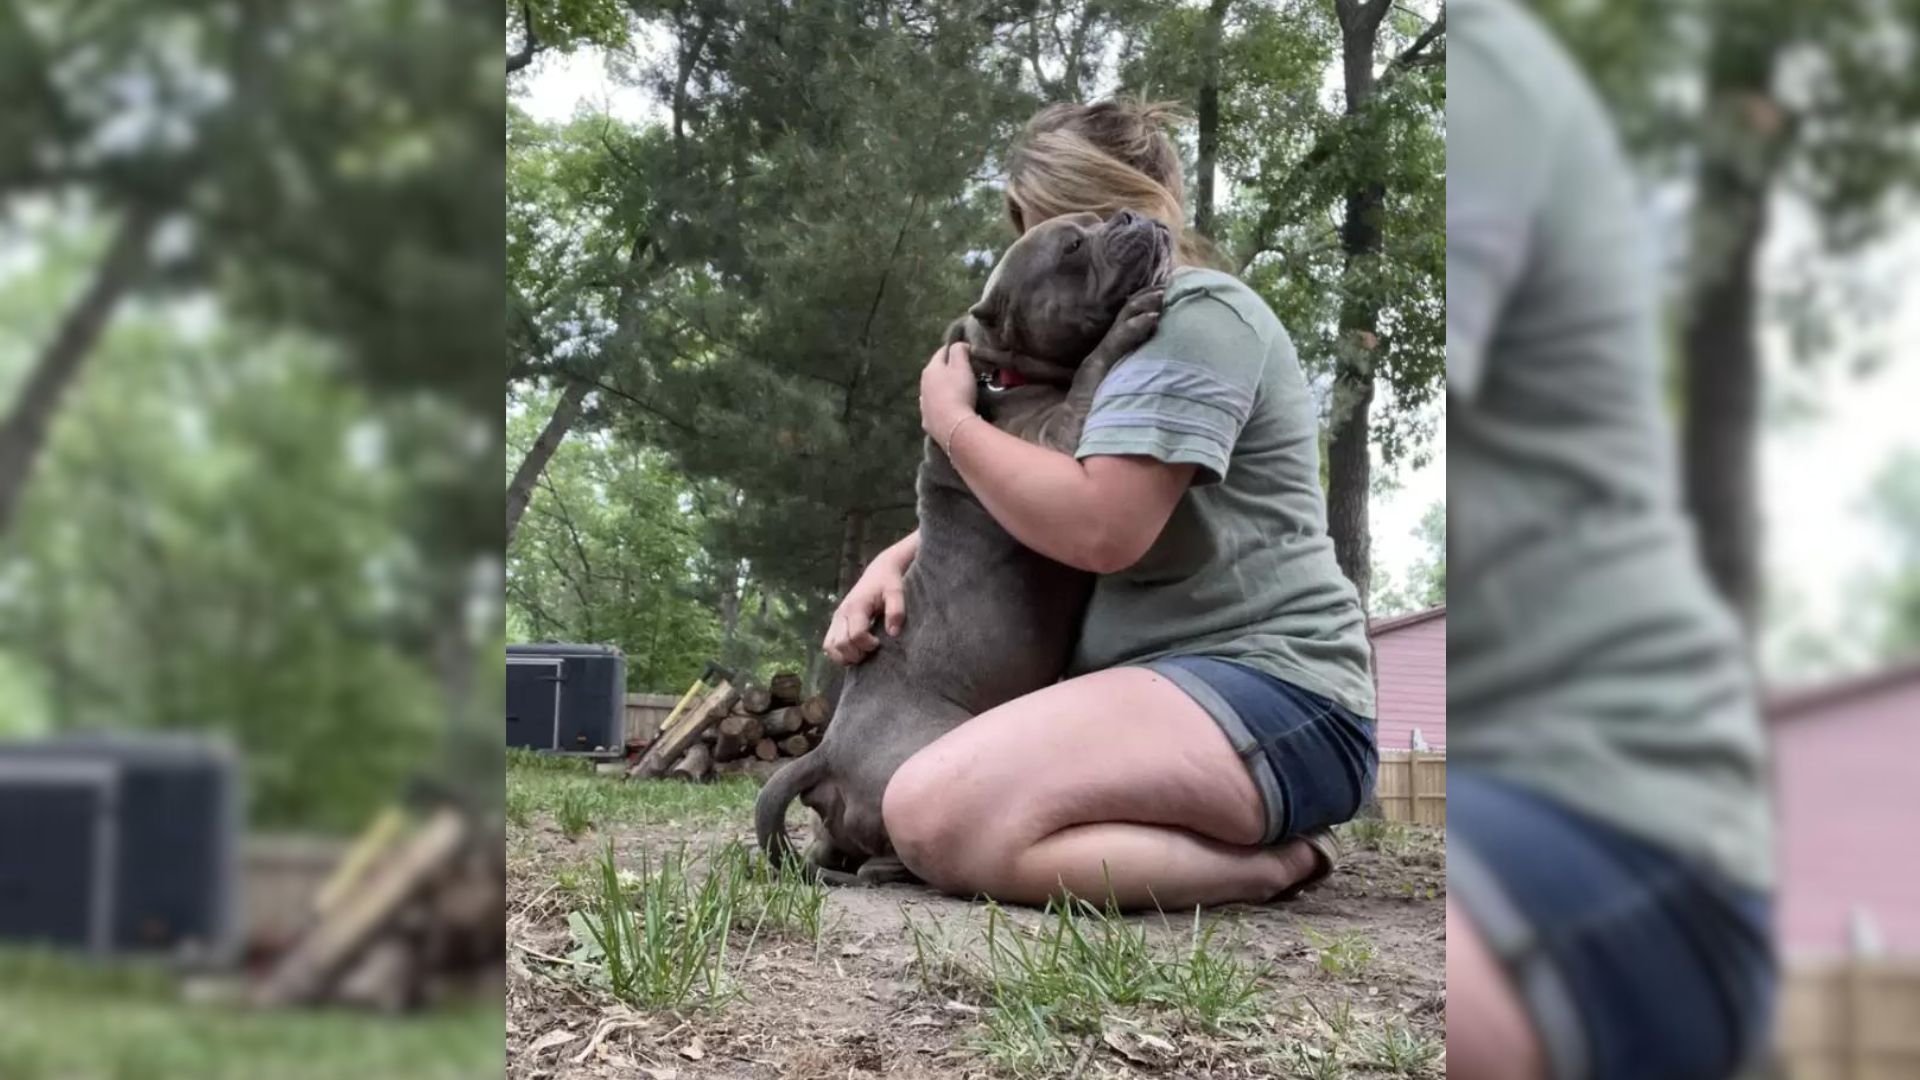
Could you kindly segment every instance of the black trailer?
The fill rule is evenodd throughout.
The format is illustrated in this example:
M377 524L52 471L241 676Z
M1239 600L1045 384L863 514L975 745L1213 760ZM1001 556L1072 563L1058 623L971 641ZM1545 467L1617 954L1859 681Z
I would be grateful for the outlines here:
M237 883L242 809L238 758L225 743L191 736L114 733L0 743L0 938L114 954L165 955L190 963L221 964L234 958L238 943Z
M618 648L600 645L545 643L506 646L506 746L613 758L624 754L625 726L625 657Z

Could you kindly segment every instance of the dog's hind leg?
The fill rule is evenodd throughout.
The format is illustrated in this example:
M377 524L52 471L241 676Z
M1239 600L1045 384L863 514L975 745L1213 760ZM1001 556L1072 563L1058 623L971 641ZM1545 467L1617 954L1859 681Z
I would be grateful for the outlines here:
M860 883L867 886L904 883L917 884L922 881L895 855L889 854L869 859L860 866L857 875Z

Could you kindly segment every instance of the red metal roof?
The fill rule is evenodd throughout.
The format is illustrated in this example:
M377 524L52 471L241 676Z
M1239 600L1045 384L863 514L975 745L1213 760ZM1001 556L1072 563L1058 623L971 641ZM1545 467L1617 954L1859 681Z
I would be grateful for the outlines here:
M1825 683L1773 691L1767 695L1766 712L1770 718L1777 721L1821 714L1823 710L1853 698L1873 694L1911 682L1920 685L1920 657L1915 657L1889 667L1864 674Z
M1411 613L1372 621L1369 625L1370 635L1377 640L1383 635L1434 619L1444 617L1447 609L1445 603L1434 607Z

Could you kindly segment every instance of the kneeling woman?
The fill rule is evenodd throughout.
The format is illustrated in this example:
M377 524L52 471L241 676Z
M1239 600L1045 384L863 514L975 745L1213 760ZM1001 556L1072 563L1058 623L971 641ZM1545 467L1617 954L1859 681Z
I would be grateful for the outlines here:
M921 878L949 892L1036 903L1065 891L1134 908L1280 899L1324 878L1337 858L1328 827L1352 817L1371 788L1376 768L1369 654L1359 597L1337 567L1320 490L1317 413L1287 334L1262 300L1235 277L1206 267L1201 242L1185 235L1157 335L1105 379L1073 457L1023 442L973 418L976 388L962 347L928 362L921 388L922 422L996 521L1034 551L1100 575L1068 679L983 714L914 755L893 778L883 801L886 825L901 859ZM1012 156L1006 203L1016 232L1061 214L1134 210L1178 227L1186 219L1177 155L1155 107L1105 103L1051 107L1033 118ZM915 533L876 558L838 610L824 647L837 662L855 664L878 644L870 628L881 616L890 634L904 625L901 583L919 542Z

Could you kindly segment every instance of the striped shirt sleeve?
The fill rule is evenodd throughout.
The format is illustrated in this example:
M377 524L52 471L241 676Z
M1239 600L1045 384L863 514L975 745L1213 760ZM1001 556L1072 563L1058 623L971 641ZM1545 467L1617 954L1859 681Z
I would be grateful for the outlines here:
M1079 459L1103 455L1139 455L1169 463L1197 465L1195 485L1217 483L1227 475L1232 450L1252 410L1269 348L1258 332L1231 305L1202 291L1170 300L1154 337L1115 366L1097 390L1076 454Z

